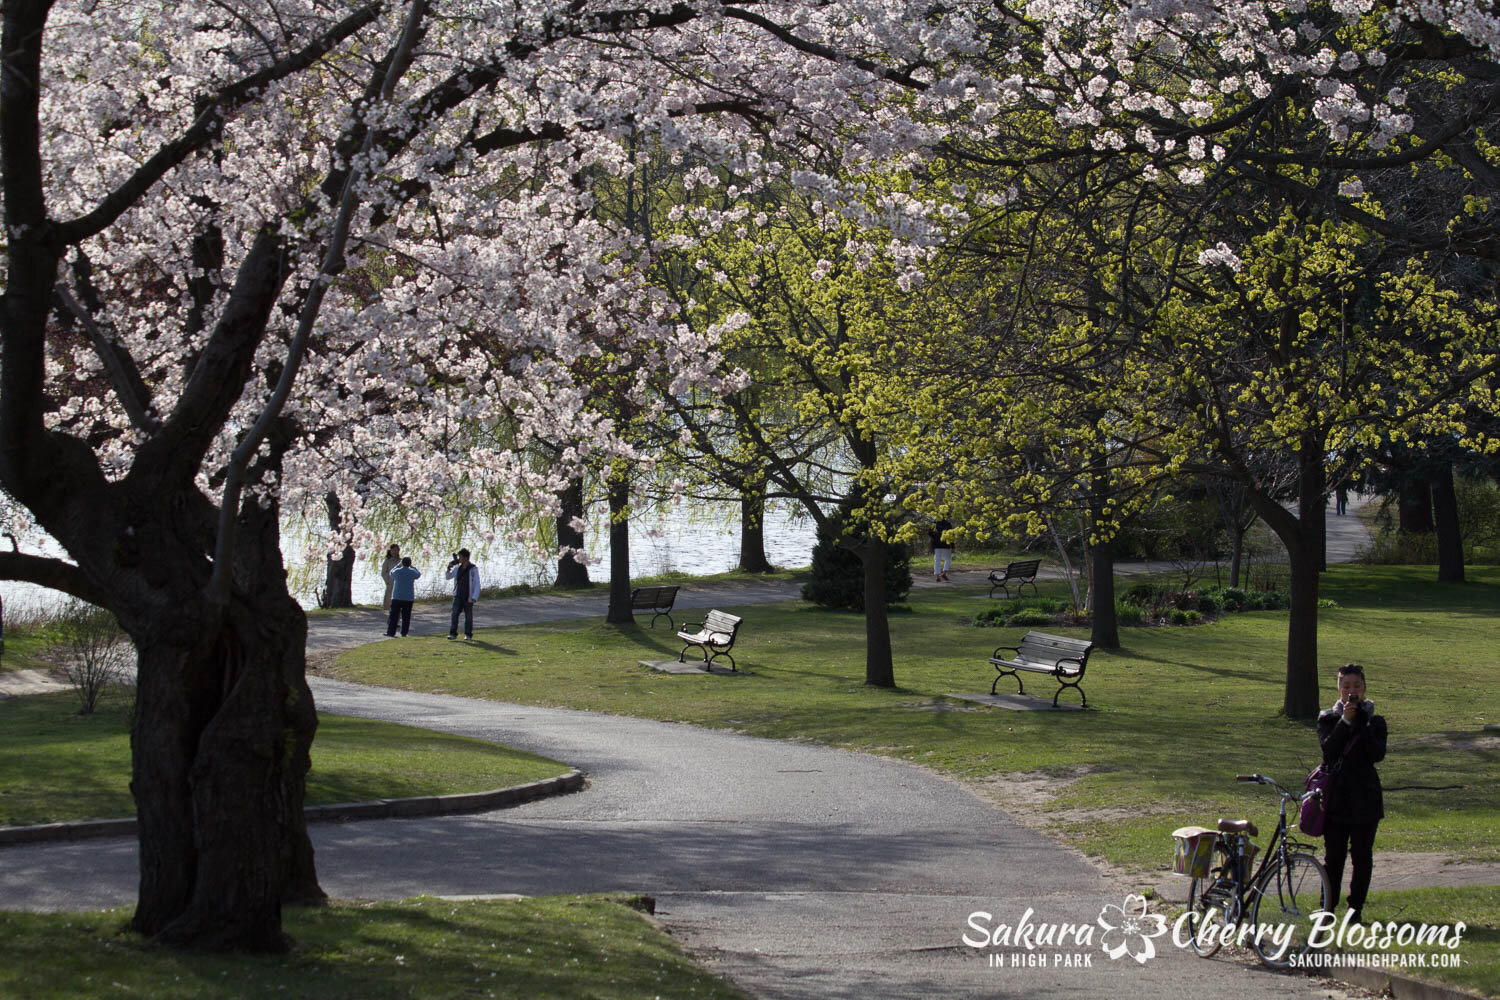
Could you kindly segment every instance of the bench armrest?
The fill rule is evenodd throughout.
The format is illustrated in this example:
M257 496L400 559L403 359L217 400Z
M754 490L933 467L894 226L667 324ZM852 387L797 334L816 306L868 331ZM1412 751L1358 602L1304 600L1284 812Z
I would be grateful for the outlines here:
M1000 646L1002 647L997 647L992 655L992 658L1001 658L1000 653L1005 650L1008 650L1017 656L1019 655L1019 647L1010 647Z
M688 622L683 625L680 631L685 632L696 629L701 631L704 626L705 622Z

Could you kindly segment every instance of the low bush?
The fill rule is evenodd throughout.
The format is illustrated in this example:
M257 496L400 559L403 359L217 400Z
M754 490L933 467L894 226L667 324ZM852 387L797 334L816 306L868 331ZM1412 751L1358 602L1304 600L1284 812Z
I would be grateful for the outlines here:
M1038 597L1013 600L986 608L977 613L971 621L975 627L1004 627L1012 625L1050 624L1055 621L1057 616L1070 608L1066 602L1053 598ZM1023 614L1030 615L1024 622L1017 619ZM1043 620L1037 621L1038 615Z
M1027 608L1020 610L1010 618L1009 624L1014 627L1024 627L1045 626L1053 623L1054 614L1035 608Z
M1175 609L1170 614L1168 619L1171 624L1176 625L1190 625L1202 623L1202 614L1196 610Z

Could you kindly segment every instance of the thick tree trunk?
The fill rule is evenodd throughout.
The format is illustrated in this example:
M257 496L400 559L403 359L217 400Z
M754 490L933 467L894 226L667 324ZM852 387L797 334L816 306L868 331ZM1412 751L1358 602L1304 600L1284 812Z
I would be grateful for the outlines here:
M1105 540L1094 544L1091 565L1092 578L1090 584L1093 605L1091 639L1094 644L1105 649L1119 649L1120 643L1115 604L1114 560L1111 541Z
M1432 492L1427 482L1411 482L1401 488L1399 495L1399 507L1398 530L1403 534L1422 534L1431 533L1434 529Z
M1286 534L1280 533L1288 551L1290 575L1290 603L1288 629L1288 646L1283 711L1290 718L1303 719L1315 717L1320 708L1318 684L1318 596L1325 524L1324 450L1319 442L1308 441L1303 444L1299 464L1299 494L1298 513Z
M634 625L634 620L630 604L631 584L628 519L629 487L628 475L622 470L617 470L608 481L608 498L610 513L610 557L611 575L606 622L618 625Z
M323 603L326 608L349 608L354 606L352 591L352 579L355 565L356 555L352 546L346 545L338 558L328 557L326 561L324 598ZM341 506L336 493L330 492L324 497L330 528L337 533L341 526Z
M888 619L885 577L890 546L877 539L867 539L859 544L856 553L860 557L863 570L867 654L866 659L866 685L885 688L895 688L892 646Z
M556 520L558 546L582 550L584 546L584 534L571 526L574 519L582 519L584 514L583 485L581 480L575 478L560 495L561 510ZM563 589L575 589L589 587L590 581L587 566L577 562L571 553L559 558L554 586Z
M771 573L774 569L765 552L764 513L765 509L764 480L744 484L741 494L740 554L737 570L751 573Z
M133 927L167 943L207 950L279 951L285 948L280 917L282 903L322 901L302 809L310 748L318 720L305 676L306 617L287 591L275 537L275 509L243 518L236 584L229 607L221 612L202 600L201 559L190 555L160 579L172 589L158 601L132 603L122 619L139 649L137 703L132 732L132 789L139 819L140 889ZM152 562L170 567L172 554L157 548Z
M1315 717L1320 707L1318 679L1318 601L1322 534L1324 529L1324 485L1323 448L1320 440L1304 440L1299 456L1299 501L1296 515L1283 508L1276 499L1258 490L1250 489L1250 499L1260 517L1278 536L1287 550L1290 570L1290 602L1283 713L1291 718L1304 719Z
M1465 574L1461 531L1458 518L1458 508L1451 463L1447 463L1433 479L1432 488L1434 523L1437 536L1438 560L1438 580L1442 582L1465 582Z

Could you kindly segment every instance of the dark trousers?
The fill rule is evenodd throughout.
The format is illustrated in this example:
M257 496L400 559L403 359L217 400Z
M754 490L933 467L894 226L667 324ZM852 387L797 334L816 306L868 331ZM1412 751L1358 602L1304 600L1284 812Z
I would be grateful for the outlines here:
M1364 824L1344 824L1330 818L1326 821L1324 833L1326 853L1325 864L1333 890L1334 897L1330 909L1336 904L1341 887L1346 856L1352 861L1351 883L1348 895L1349 909L1359 910L1363 908L1371 881L1373 865L1373 847L1379 820Z
M455 597L453 603L449 635L457 636L460 613L464 614L464 634L466 638L472 638L473 628L473 602L462 600Z
M395 636L399 621L400 632L402 636L408 635L412 610L414 601L408 600L400 600L392 599L390 608L386 636Z

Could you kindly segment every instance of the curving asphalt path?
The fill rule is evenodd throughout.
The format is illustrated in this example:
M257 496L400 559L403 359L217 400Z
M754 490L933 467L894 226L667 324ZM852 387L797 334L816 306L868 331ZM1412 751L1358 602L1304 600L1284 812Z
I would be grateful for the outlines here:
M1063 997L1191 997L1274 1000L1348 995L1349 987L1266 971L1239 958L1199 959L1157 937L1154 958L1107 957L1098 920L1104 907L1121 905L1126 892L1076 853L1020 825L955 782L899 761L651 721L387 690L313 679L320 708L503 742L570 763L590 776L585 792L506 810L469 816L355 822L312 829L322 884L333 896L400 899L411 895L544 894L622 890L656 897L658 918L696 957L759 998ZM33 909L90 908L133 901L137 874L133 839L0 849L0 907ZM972 948L963 943L976 910L992 914L983 927L1031 925L1034 936L1065 922L1091 929L1088 944ZM310 650L347 646L361 618L313 620ZM480 606L483 627L520 610L514 601ZM695 588L707 603L727 603L735 596L721 589ZM371 638L366 616L357 641Z

